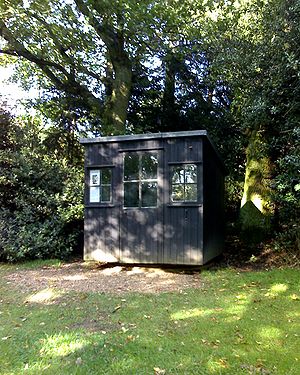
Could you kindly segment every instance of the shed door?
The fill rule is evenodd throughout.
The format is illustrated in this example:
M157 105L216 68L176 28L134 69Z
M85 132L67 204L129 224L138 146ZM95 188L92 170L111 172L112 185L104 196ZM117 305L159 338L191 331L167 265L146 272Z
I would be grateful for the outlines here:
M158 263L158 255L162 246L162 218L161 199L162 189L160 176L162 152L158 150L156 151L136 151L124 152L123 161L123 201L120 218L120 260L125 262Z

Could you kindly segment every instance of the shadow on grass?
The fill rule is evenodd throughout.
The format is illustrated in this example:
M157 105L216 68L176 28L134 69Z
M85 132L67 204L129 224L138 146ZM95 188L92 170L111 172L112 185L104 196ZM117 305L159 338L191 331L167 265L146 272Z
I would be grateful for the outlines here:
M4 373L20 374L24 371L29 374L55 374L154 374L220 374L298 374L299 359L299 275L297 270L274 270L269 272L241 273L230 270L221 270L217 272L205 271L203 276L209 286L196 290L187 290L181 293L166 293L159 295L141 295L136 293L123 296L113 296L94 293L83 293L67 292L38 299L36 293L22 294L10 289L1 301L1 316L4 323L1 329L1 368Z

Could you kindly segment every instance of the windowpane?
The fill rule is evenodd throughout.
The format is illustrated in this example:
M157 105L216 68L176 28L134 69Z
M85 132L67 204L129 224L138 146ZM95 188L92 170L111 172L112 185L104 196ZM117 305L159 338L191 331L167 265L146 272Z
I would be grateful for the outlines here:
M101 169L90 170L89 195L89 201L92 203L111 202L111 194L112 174L112 170L109 168L99 168Z
M144 182L146 183L142 183L142 207L155 207L157 204L157 184L156 182L150 183L152 182L148 183Z
M95 186L100 185L100 170L90 170L90 186Z
M197 183L197 171L196 166L195 164L185 165L185 183Z
M106 185L104 184L110 185L111 183L111 171L112 173L111 169L107 168L103 168L101 171L101 184Z
M172 183L171 189L172 191L171 196L171 200L177 202L175 201L182 202L197 201L197 164L184 164L182 165L178 165L171 168L171 185Z
M98 187L91 186L90 189L90 202L95 203L95 202L99 202L100 200L100 188Z
M139 158L138 154L134 153L129 153L125 155L124 162L124 181L137 180L138 180L139 176Z
M128 152L124 158L124 207L155 207L157 204L157 180L158 158L156 153L145 152L144 154L135 152Z
M111 200L111 187L110 185L106 185L101 187L101 202L110 202Z
M158 162L157 155L151 154L146 154L142 156L141 167L141 178L142 180L149 179L156 179L157 177L157 166Z
M185 201L197 201L197 185L195 184L186 184L185 187Z
M181 167L176 166L178 167L172 167L172 183L184 183L184 169Z
M173 185L172 188L172 200L175 201L184 201L184 185Z
M127 207L138 207L139 205L139 183L137 182L125 182L124 185L124 206Z

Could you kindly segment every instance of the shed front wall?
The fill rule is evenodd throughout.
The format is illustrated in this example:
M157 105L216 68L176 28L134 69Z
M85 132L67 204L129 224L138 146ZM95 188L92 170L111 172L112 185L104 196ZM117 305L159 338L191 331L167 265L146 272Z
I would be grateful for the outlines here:
M175 138L165 140L164 148L165 150L164 176L164 239L163 256L161 260L162 263L195 265L199 265L203 264L203 200L202 175L203 171L202 164L203 155L202 138L198 137L194 138ZM197 179L198 191L197 202L189 203L176 203L171 201L171 192L170 167L177 165L183 165L187 163L197 164Z
M86 147L86 152L85 239L84 259L91 260L113 262L118 261L126 263L151 263L172 264L203 265L203 137L176 138L157 140L116 142L91 144ZM123 198L123 161L125 153L134 151L145 152L157 152L159 156L158 175L158 207L148 208L124 208ZM170 170L172 166L184 163L193 163L197 164L198 188L197 202L171 202L171 193ZM112 181L112 201L105 205L89 203L88 192L89 169L109 165L113 170Z

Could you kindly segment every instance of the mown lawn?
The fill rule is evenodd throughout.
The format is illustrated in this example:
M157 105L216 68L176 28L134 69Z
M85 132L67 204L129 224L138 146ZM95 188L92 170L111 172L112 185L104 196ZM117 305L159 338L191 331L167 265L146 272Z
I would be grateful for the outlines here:
M189 374L300 374L300 332L299 269L281 269L251 272L238 272L232 269L202 272L204 287L196 290L191 289L176 293L164 293L159 295L127 294L121 297L94 293L67 293L49 288L44 295L25 293L16 290L13 284L8 284L4 275L15 270L16 266L0 265L0 374ZM39 262L26 265L21 267L41 267L44 263Z

